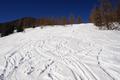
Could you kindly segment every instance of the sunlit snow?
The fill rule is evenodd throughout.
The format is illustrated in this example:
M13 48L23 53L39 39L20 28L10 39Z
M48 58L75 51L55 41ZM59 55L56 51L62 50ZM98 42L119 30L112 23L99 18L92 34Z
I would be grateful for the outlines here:
M92 24L82 24L78 25L56 26L49 27L51 26L48 26L42 29L40 27L27 29L26 28L25 32L19 33L15 33L11 35L1 38L0 39L0 80L120 80L120 33L119 31L115 31L99 30Z

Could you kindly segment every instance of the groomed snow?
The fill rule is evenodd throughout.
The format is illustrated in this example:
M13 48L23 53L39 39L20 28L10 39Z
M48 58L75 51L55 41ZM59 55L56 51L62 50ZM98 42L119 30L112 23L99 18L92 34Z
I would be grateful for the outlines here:
M0 39L0 80L120 80L120 33L119 31L115 31L99 30L92 24L82 24L78 25L58 26L51 27L49 26L42 29L38 27L34 29L26 29L25 32L21 33L15 33L11 35L1 38Z

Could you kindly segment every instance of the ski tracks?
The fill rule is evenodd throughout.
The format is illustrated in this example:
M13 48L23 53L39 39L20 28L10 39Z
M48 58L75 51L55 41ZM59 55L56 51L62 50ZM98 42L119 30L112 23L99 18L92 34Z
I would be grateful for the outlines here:
M104 69L101 64L102 64L100 60L100 56L103 50L101 47L96 47L96 44L93 43L89 41L85 41L81 39L81 40L76 38L66 37L56 37L54 36L50 38L43 40L30 41L26 43L25 43L16 49L11 52L8 53L11 55L7 56L6 57L6 64L5 66L2 74L0 74L0 80L14 80L12 79L21 80L47 80L45 79L52 80L101 80L100 76L96 74L86 62L93 65L95 64L89 63L89 58L91 59L95 58L96 62L95 65L104 72L108 76L110 80L115 80L113 76ZM25 76L21 78L20 77L20 76ZM89 40L88 38L87 40ZM95 50L96 52L95 54Z

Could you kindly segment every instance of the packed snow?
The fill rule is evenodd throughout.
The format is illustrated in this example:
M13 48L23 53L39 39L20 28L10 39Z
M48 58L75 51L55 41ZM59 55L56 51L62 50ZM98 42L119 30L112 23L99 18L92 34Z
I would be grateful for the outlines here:
M118 31L114 31L100 30L92 24L75 24L77 25L56 26L50 26L44 27L42 30L40 27L27 29L23 32L19 33L15 33L11 35L1 38L0 39L0 80L120 80L120 32Z

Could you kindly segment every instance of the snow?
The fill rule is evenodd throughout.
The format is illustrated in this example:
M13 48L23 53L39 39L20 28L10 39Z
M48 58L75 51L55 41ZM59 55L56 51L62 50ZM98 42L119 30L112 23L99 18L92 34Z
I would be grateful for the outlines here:
M27 29L26 28L25 32L19 33L15 33L11 35L1 38L0 39L0 80L120 80L120 32L118 31L114 31L100 30L92 24L75 24L77 25L57 26L53 26L55 27L48 26L42 29L39 27L32 29L33 28Z

